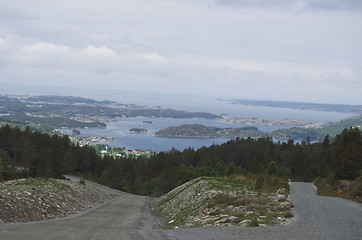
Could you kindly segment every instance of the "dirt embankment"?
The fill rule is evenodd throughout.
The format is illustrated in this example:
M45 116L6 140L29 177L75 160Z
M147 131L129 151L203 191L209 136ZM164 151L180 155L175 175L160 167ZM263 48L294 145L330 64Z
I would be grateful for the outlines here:
M256 191L253 183L243 178L223 178L201 177L184 184L161 197L152 200L153 210L166 220L166 228L193 227L206 226L257 226L276 225L289 223L294 215L291 207L294 207L289 200L285 189L280 189L276 192L270 192Z
M70 214L74 214L102 203L114 198L114 195L103 192L91 186L68 180L53 179L29 178L27 179L20 179L8 181L0 183L0 223L13 222L22 222L46 220L63 217Z

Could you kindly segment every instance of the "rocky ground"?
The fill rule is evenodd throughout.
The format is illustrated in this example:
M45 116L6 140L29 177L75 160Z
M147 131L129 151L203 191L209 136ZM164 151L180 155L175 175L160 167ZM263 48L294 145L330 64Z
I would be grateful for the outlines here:
M193 227L206 226L259 226L276 225L288 223L294 215L292 209L293 205L288 199L287 193L285 189L280 189L274 193L264 192L255 190L255 186L252 182L242 178L237 179L223 178L213 178L201 177L184 184L173 190L167 194L152 201L153 210L165 219L165 228Z
M114 195L103 192L91 186L68 180L32 178L20 179L8 181L0 183L0 223L11 222L23 222L44 220L58 218L85 210L114 198Z

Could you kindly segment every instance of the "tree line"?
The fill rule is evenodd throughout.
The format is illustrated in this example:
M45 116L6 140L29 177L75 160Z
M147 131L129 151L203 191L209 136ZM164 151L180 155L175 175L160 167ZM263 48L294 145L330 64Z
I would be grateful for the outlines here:
M266 137L255 139L249 138L243 139L237 138L220 145L214 145L197 149L190 148L180 151L175 149L165 152L161 152L147 159L142 157L136 158L116 157L106 156L102 157L96 154L94 147L90 146L80 146L72 143L67 136L50 135L31 131L28 126L25 130L7 125L0 128L0 179L7 179L25 177L48 177L61 178L63 174L78 174L114 188L133 193L147 195L159 195L167 192L179 185L199 176L227 176L235 174L263 174L276 175L298 181L312 181L317 177L332 177L336 179L355 179L361 175L362 159L362 138L360 130L356 128L346 129L332 140L327 135L323 141L312 143L308 140L297 144L292 140L285 142L274 142L272 138Z

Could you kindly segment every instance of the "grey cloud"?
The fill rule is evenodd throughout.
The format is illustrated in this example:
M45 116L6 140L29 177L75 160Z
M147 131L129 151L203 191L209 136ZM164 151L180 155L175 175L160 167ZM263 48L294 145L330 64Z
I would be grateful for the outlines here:
M0 84L7 81L21 83L25 82L40 83L50 82L60 85L67 84L80 87L86 84L97 89L106 85L118 88L139 89L145 91L208 93L212 95L227 96L247 95L251 98L282 96L289 99L306 97L300 90L309 91L334 101L331 96L345 94L345 102L353 99L361 101L362 82L358 80L362 74L357 68L362 61L362 30L359 25L362 19L360 12L338 10L359 9L361 4L357 1L287 0L274 1L268 0L241 0L237 1L195 0L172 1L156 0L109 0L99 1L81 0L77 1L65 0L53 2L40 0L1 1L0 22ZM309 11L312 9L331 9L334 11ZM328 89L329 93L321 93L318 89Z
M329 10L343 10L362 11L362 1L358 0L216 0L216 3L223 5L242 7L273 8L288 9L292 9L296 10L300 9Z

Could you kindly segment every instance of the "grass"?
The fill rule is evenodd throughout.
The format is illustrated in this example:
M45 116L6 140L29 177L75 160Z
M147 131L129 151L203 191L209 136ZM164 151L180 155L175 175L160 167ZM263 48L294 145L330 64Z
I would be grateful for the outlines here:
M13 186L14 191L18 188L16 187L21 188L25 187L30 190L37 191L42 191L45 187L50 186L52 186L58 189L64 189L69 188L69 186L60 182L55 179L49 178L25 178L27 179L23 179L13 180L7 183L6 182L6 186Z
M323 179L319 177L315 179L313 183L314 183L317 188L317 194L323 196L339 197L355 201L361 203L362 203L362 178L361 176L354 180L336 180L329 177L327 179Z

